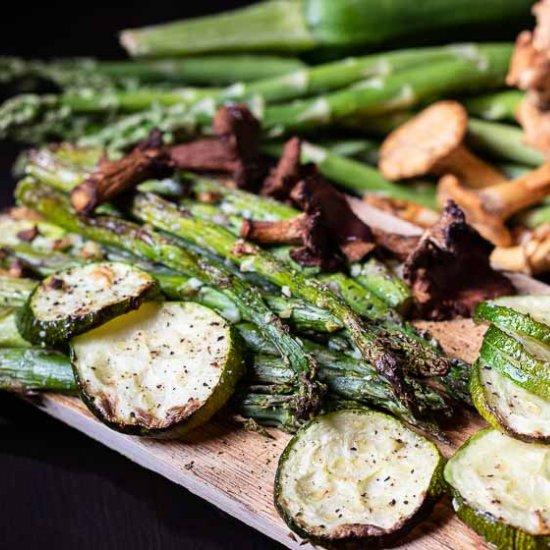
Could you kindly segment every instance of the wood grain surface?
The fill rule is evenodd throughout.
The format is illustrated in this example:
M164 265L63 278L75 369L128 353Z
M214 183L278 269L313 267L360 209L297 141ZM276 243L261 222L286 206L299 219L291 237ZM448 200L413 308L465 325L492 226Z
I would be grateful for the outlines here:
M35 404L48 413L117 451L144 467L154 471L184 487L289 548L296 549L310 547L294 537L275 512L272 502L272 485L278 458L290 436L277 430L269 430L269 437L246 429L228 414L223 414L213 421L189 434L185 441L158 441L122 435L109 429L95 419L78 399L64 396L47 395ZM463 549L484 548L481 539L455 517L449 499L443 499L428 518L420 523L397 547L418 550ZM418 327L431 331L448 353L471 362L476 357L485 328L474 325L471 320L457 320L446 322L418 322ZM465 411L445 429L452 444L439 446L447 457L471 435L487 424L473 411ZM527 278L515 276L514 282L522 292L550 293L550 287Z

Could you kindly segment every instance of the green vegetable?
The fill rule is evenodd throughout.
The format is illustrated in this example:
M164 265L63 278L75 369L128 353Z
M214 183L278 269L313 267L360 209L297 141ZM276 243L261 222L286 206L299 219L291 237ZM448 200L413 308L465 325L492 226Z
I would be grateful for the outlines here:
M538 346L532 341L525 339L519 341L492 325L485 334L480 352L480 356L483 361L527 391L546 400L550 401L550 390L548 361L550 352L546 351L542 357L536 353L543 350L542 346Z
M381 1L374 5L352 0L331 1L327 0L272 0L219 14L125 31L121 34L121 43L131 55L156 57L193 55L213 52L246 52L267 51L283 53L303 52L318 49L338 49L356 47L374 47L399 39L438 34L445 38L452 29L467 28L474 25L488 25L498 28L508 22L520 29L529 16L531 0L509 0L504 4L498 0L488 0L482 5L474 0L443 1L439 0L425 0L421 3L412 3L407 0Z
M174 437L205 422L224 405L234 391L237 381L243 371L242 354L232 328L216 313L198 304L174 302L149 302L134 311L115 318L97 328L73 338L70 342L71 361L83 400L99 419L114 429L130 434L163 437Z
M269 135L310 130L336 123L356 115L372 117L386 113L412 108L423 102L447 96L499 87L504 83L512 47L506 43L480 46L476 56L472 59L465 58L431 63L426 66L413 67L381 78L369 79L346 88L309 99L299 100L288 104L274 105L267 105L262 119L263 125Z
M76 393L77 388L70 363L67 357L57 352L42 349L0 348L0 389L18 392L43 391Z
M201 249L217 255L230 261L244 273L254 273L280 288L285 293L290 294L320 308L324 308L340 322L351 340L365 359L370 362L393 383L397 393L404 397L401 368L395 355L380 345L380 342L350 307L336 295L323 285L278 260L268 253L257 248L253 248L244 255L239 253L235 246L236 239L232 233L216 225L185 214L174 205L156 196L138 193L133 200L132 213L139 219L173 235L184 239Z
M483 361L479 359L472 368L470 387L475 407L483 418L493 427L512 437L528 442L550 443L550 432L548 428L550 419L550 402L527 391Z
M16 323L17 307L2 307L0 310L0 348L4 347L17 348L25 348L30 346L30 343L23 339L17 328Z
M506 90L485 94L480 96L464 99L463 102L469 114L487 120L498 121L502 120L514 122L516 109L524 96L524 92L517 90Z
M473 148L497 158L530 166L537 167L545 162L543 154L527 145L523 143L523 131L519 128L514 126L493 122L484 121L475 119L469 119L467 140Z
M480 303L476 308L474 317L477 322L490 322L503 331L514 335L523 340L529 339L533 344L537 343L550 351L550 295L527 295L525 296L507 296Z
M443 472L453 497L453 506L461 520L477 532L493 547L503 550L541 550L547 548L550 543L548 528L550 518L547 505L550 476L547 466L550 459L550 447L538 444L520 442L488 428L471 437L448 462Z
M100 89L112 85L124 87L155 83L178 85L228 85L237 82L249 82L285 74L306 68L306 64L295 58L266 55L225 55L194 57L187 59L174 58L153 60L119 60L107 61L90 58L66 58L47 62L6 57L0 57L0 73L5 84L9 82L17 83L24 79L26 87L35 80L49 81L63 88L72 87L86 87Z
M275 482L275 505L282 518L293 531L316 544L353 543L369 547L401 535L413 526L421 509L429 508L441 495L443 487L442 478L443 458L435 445L386 414L366 410L352 409L333 412L316 418L296 434L284 450L279 460Z
M24 304L30 293L34 290L37 285L37 282L31 279L10 277L8 276L0 276L0 307L18 307Z
M124 250L143 259L159 263L220 290L224 294L237 306L241 316L259 326L267 339L273 343L295 371L301 376L302 390L310 396L310 409L304 408L309 413L319 406L318 395L322 388L314 380L314 368L299 342L269 309L257 289L246 283L223 268L193 254L190 250L182 248L179 244L155 232L122 219L108 216L101 216L89 219L75 215L71 210L68 199L62 194L44 185L30 179L25 179L19 182L16 192L17 201L39 212L45 217L53 220L67 230L80 233L86 238L94 240L104 245Z
M55 346L64 346L70 337L82 333L115 317L138 307L142 303L155 297L158 291L155 281L150 275L141 270L123 263L111 262L102 262L73 267L56 273L43 280L33 291L19 313L17 321L18 328L22 336L29 341L36 344Z

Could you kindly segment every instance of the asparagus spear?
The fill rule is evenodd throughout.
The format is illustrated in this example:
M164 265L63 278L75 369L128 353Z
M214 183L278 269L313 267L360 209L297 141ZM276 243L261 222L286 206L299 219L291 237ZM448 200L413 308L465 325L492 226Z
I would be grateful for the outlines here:
M24 304L29 295L34 289L37 282L30 279L5 276L0 276L0 307L18 307Z
M474 148L501 159L509 161L536 167L544 163L545 159L542 153L528 146L523 143L523 133L520 128L509 125L485 121L474 119L470 119L468 127L468 140Z
M2 307L0 310L0 347L26 348L31 346L31 344L22 338L16 326L16 315L17 307Z
M524 95L524 93L518 90L505 90L470 98L466 98L463 102L469 114L487 120L500 120L515 121L515 112L520 102Z
M386 345L396 353L401 355L412 371L419 372L430 369L425 367L446 364L452 372L450 380L454 378L467 379L468 367L463 362L450 360L444 356L443 352L423 337L410 325L406 323L398 323L389 319L372 325L371 330L385 341ZM235 214L241 209L245 212L251 212L261 218L280 219L290 217L294 210L286 205L241 191L228 189L207 180L198 180L196 191L203 191L218 192L226 198L233 199L226 209ZM336 285L344 300L356 313L369 318L376 318L374 312L365 307L369 302L365 300L364 292L342 274L325 275L324 279L330 287ZM465 398L464 392L456 391L456 384L449 387L452 394L461 400Z
M382 77L416 66L425 66L431 63L479 56L480 60L484 59L483 48L475 44L460 44L448 46L408 49L357 57L351 57L302 69L291 73L245 84L236 84L223 92L222 97L234 99L243 99L260 96L265 103L277 103L320 94L346 87L369 78Z
M366 79L342 90L285 105L266 105L262 123L270 135L292 130L309 129L346 119L361 113L371 116L414 106L421 101L438 96L494 87L503 83L512 47L506 44L477 46L472 57L451 54L449 59L409 68L386 77ZM72 131L71 119L67 114L79 112L112 114L116 110L146 109L146 111L120 121L89 138L98 143L126 145L146 134L154 125L168 132L188 132L201 125L209 125L217 103L240 94L241 86L224 93L217 93L213 90L191 90L167 91L149 89L114 92L109 90L102 94L77 93L73 92L59 97L46 96L39 98L31 96L16 98L0 109L0 134L18 137L35 119L46 125L50 117L59 120L57 129L62 130L64 124ZM259 95L250 99L251 107L255 107ZM271 93L268 85L266 94Z
M229 188L211 180L193 178L192 182L193 188L197 195L214 193L222 197L222 202L218 206L206 205L212 207L212 212L209 217L214 221L218 220L220 210L231 219L238 233L243 219L247 217L260 220L275 221L289 219L299 214L297 210L281 202L249 193L245 191ZM358 282L366 289L392 307L400 311L405 310L410 299L410 290L400 278L394 274L382 263L372 257L366 263L351 265L351 274L354 280ZM193 213L197 211L196 206L190 201L180 202ZM328 275L329 281L334 276Z
M156 57L194 55L209 52L249 52L253 51L300 52L323 48L346 48L364 46L378 46L391 40L418 35L434 35L439 33L446 38L450 29L486 24L496 27L513 22L519 32L529 17L531 0L487 0L482 4L475 0L428 0L412 3L408 0L383 1L373 5L352 0L273 0L220 14L124 31L121 35L121 42L131 55Z
M311 130L320 126L325 126L359 113L368 116L374 116L393 111L411 108L424 101L437 97L498 87L503 85L511 53L511 47L507 44L495 44L480 47L480 55L473 59L462 58L449 61L442 61L407 69L383 78L366 80L344 89L314 98L281 105L268 105L263 116L263 127L271 134L293 131Z
M22 204L35 210L67 230L81 234L86 238L130 252L140 257L159 263L195 278L214 288L218 288L236 304L242 316L259 326L289 364L301 377L304 402L304 411L307 415L319 407L319 393L323 389L315 381L315 365L305 353L300 342L289 333L279 319L267 306L258 291L223 268L196 256L160 234L118 218L102 216L91 219L77 216L72 212L68 199L61 193L28 178L19 182L16 192L16 198Z
M12 391L48 391L76 393L77 389L70 361L67 357L59 353L38 348L1 348L0 353L0 389Z
M550 223L550 204L546 203L532 209L523 212L519 214L516 218L521 224L530 229L534 229L538 227L543 224Z
M248 82L277 76L300 70L306 67L305 63L295 58L269 55L248 55L225 55L196 57L188 59L127 60L106 61L89 58L63 59L46 62L39 60L27 60L11 57L0 57L0 82L6 84L11 82L16 84L24 78L27 89L30 81L38 79L50 81L63 88L87 87L101 90L107 85L135 86L139 84L165 83L184 85L227 85L237 82Z

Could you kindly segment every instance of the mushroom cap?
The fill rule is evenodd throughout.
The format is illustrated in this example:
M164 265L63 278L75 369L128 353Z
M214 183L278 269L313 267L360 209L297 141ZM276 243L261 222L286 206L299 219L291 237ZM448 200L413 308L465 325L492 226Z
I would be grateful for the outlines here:
M381 147L379 166L381 172L387 179L396 180L420 176L432 172L436 165L455 150L463 141L467 128L468 116L466 110L460 103L453 101L438 101L395 130L386 138Z

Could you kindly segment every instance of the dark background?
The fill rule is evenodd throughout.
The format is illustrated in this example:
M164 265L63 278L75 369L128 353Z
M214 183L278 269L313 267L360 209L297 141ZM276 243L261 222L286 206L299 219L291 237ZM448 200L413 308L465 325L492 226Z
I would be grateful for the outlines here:
M272 550L280 546L163 478L143 469L81 434L52 419L15 397L0 394L0 550L49 548L68 549L183 549L188 550L233 549L246 550L259 549ZM92 55L110 58L124 56L116 41L116 31L125 27L165 21L174 18L213 12L248 3L243 1L216 1L212 0L167 2L158 1L125 7L108 7L88 2L48 2L37 5L13 2L3 8L0 29L0 55L43 57L70 55ZM0 206L10 204L13 184L9 177L9 170L16 152L16 147L0 142Z

